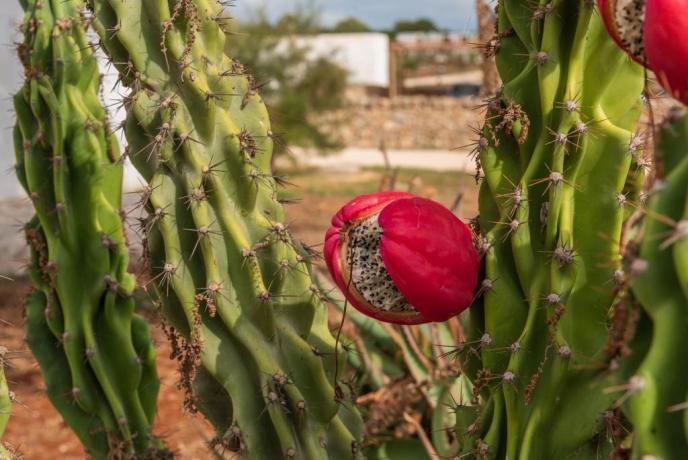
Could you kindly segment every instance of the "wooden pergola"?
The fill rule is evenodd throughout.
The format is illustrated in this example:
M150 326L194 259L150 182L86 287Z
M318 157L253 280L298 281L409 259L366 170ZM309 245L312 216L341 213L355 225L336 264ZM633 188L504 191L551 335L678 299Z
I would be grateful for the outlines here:
M389 92L390 99L399 95L399 86L398 70L399 56L405 53L414 52L428 52L426 53L453 51L465 49L474 46L465 39L455 40L444 39L440 40L409 42L390 41L389 60L389 73L390 77Z

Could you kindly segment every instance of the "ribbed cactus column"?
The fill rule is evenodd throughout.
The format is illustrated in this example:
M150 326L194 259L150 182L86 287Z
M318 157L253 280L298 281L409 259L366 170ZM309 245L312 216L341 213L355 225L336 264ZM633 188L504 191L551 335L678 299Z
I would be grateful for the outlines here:
M633 458L671 459L684 457L688 449L688 373L683 365L688 347L688 117L679 112L673 112L662 128L657 148L664 165L665 178L654 180L644 220L626 254L627 270L630 276L633 294L641 304L651 326L640 330L634 344L634 352L643 357L639 367L623 388L629 417L634 426L633 445Z
M360 424L356 409L349 404L346 386L336 382L338 362L340 378L346 359L335 359L335 342L327 327L326 309L309 275L309 253L293 240L277 197L278 182L269 169L273 143L267 111L257 91L257 84L238 62L224 55L226 14L221 3L213 0L96 0L92 2L98 34L130 93L123 101L128 113L125 129L129 154L150 185L142 200L150 215L141 222L159 295L180 364L180 386L187 391L187 408L202 410L218 430L217 447L245 453L251 458L345 459L358 457Z
M12 409L12 399L5 375L4 369L6 364L6 359L7 349L1 346L0 347L0 460L11 459L10 451L2 444L3 435L8 424Z
M15 145L18 177L32 200L37 215L24 229L32 252L31 275L37 290L30 297L26 306L28 342L40 365L50 399L82 441L93 458L165 458L166 454L151 433L158 388L154 351L145 321L134 313L133 292L136 280L127 272L128 256L120 212L121 200L122 165L117 145L109 128L106 113L99 99L100 76L95 58L86 36L87 23L81 15L83 3L77 0L26 0L21 2L25 12L22 28L24 40L18 48L27 81L14 99L16 112Z
M484 254L486 274L477 304L471 311L471 340L462 346L463 365L474 385L474 398L457 409L457 433L465 453L481 458L537 459L542 458L602 458L615 446L605 434L605 414L618 396L605 391L615 374L609 371L608 318L614 297L614 273L619 267L619 244L622 224L642 180L642 160L637 152L638 142L633 133L641 104L642 70L618 50L605 31L591 1L563 0L532 2L501 0L498 7L499 32L491 44L504 85L501 95L487 102L487 119L474 148L484 173L480 194L479 244Z

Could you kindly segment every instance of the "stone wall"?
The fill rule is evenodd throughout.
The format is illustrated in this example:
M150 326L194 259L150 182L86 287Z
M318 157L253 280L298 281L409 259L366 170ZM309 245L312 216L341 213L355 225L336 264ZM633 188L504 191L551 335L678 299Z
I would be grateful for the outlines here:
M361 96L349 99L342 109L320 115L318 121L330 135L342 145L348 147L377 148L384 139L387 149L454 149L468 144L474 136L471 129L481 122L481 111L474 108L481 102L474 98L455 98L440 96L401 96L393 99L375 96Z

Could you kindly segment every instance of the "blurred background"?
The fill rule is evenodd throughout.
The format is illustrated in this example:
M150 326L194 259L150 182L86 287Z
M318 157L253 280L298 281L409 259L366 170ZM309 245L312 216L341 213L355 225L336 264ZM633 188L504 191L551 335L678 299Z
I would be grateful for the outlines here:
M499 86L493 62L485 58L481 45L493 35L491 10L483 0L375 0L323 0L304 2L289 0L237 0L228 12L233 18L226 54L238 58L256 78L271 115L274 133L278 135L274 167L292 185L282 193L293 200L287 211L290 228L303 242L319 249L331 216L354 195L392 189L406 191L439 200L465 220L477 214L477 189L471 144L483 113L475 108L484 96L492 94ZM50 458L84 459L80 445L45 398L40 374L23 341L23 300L30 286L23 274L28 256L21 227L32 215L32 207L13 175L14 155L12 144L12 98L22 79L13 44L21 14L17 0L6 0L0 10L0 97L0 344L20 352L9 371L10 385L16 390L18 401L6 440L25 454L26 459L45 459L45 452L57 452ZM158 432L167 437L183 459L213 458L205 444L212 432L201 418L183 415L181 396L176 389L175 364L168 359L168 345L158 329L156 333L162 386ZM110 106L124 95L104 60L105 103ZM142 181L130 167L125 179L127 207L136 201ZM134 233L130 231L134 256L140 253ZM112 112L114 125L124 114ZM413 426L408 426L405 435L413 436Z

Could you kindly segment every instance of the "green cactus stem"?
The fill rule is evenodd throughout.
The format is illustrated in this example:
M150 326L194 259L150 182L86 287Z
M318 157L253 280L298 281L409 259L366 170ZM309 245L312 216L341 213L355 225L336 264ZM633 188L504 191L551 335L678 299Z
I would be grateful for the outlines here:
M149 184L141 203L149 214L141 223L157 291L181 371L180 386L187 391L186 409L202 411L217 429L216 448L241 453L257 459L297 458L308 459L342 459L359 457L360 420L345 384L339 381L346 360L343 353L336 355L335 342L327 326L327 310L310 276L309 259L313 256L292 238L276 193L281 182L270 170L273 137L265 105L258 94L258 83L234 60L224 54L226 36L223 29L228 19L222 3L212 0L92 0L96 31L120 75L120 81L131 91L122 102L127 110L125 129L130 157Z
M155 367L155 354L145 321L134 313L133 291L136 284L135 278L127 272L128 254L120 211L121 201L122 163L116 142L109 128L106 113L99 99L100 77L93 49L87 40L87 20L81 15L83 4L80 0L24 0L23 42L17 47L27 80L14 99L17 121L14 134L18 176L35 207L36 217L24 228L32 252L31 275L36 288L26 304L28 342L40 365L50 399L95 459L116 458L164 458L169 457L151 432L159 384Z
M560 0L532 2L501 0L498 7L498 35L490 42L504 86L499 96L487 101L485 126L478 132L474 152L482 168L478 244L484 255L485 277L470 316L470 337L457 351L473 384L473 398L457 407L457 435L462 445L462 455L484 458L534 459L539 458L599 458L614 449L620 441L606 435L605 415L619 396L608 391L616 375L608 370L616 352L608 352L608 318L615 296L614 274L620 267L619 244L623 221L638 198L644 163L634 131L640 112L643 70L626 57L607 35L591 0Z
M408 423L404 414L411 410L417 411L419 406L424 408L422 412L431 427L428 439L432 442L434 454L443 458L451 458L457 454L456 440L452 430L446 427L454 423L455 417L453 401L465 397L470 400L470 384L463 375L457 378L459 365L457 361L452 359L452 352L448 347L462 338L462 329L458 318L453 318L446 322L409 326L395 325L377 321L353 309L346 312L348 320L342 330L342 337L346 337L347 342L344 346L349 352L349 362L361 377L357 381L358 387L366 393L361 396L361 404L366 410L364 417L367 445L366 454L372 458L378 458L399 441L399 433L392 434L398 423ZM328 295L328 300L340 314L344 315L344 301ZM319 285L324 292L331 292L333 286L318 276ZM411 441L423 446L421 440L415 439ZM410 457L415 455L411 450Z
M632 458L681 459L688 450L688 373L683 365L688 344L688 221L688 119L682 110L672 112L661 128L657 151L663 162L665 177L656 179L650 188L647 207L643 212L644 217L633 242L629 244L626 256L626 268L634 296L640 303L651 325L637 337L634 352L642 356L642 361L624 387L627 413L634 427ZM639 345L649 342L646 353Z
M4 370L7 358L7 349L1 346L0 347L0 460L7 460L11 459L10 451L2 442L3 435L9 422L10 417L12 410L12 395L9 389Z

